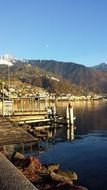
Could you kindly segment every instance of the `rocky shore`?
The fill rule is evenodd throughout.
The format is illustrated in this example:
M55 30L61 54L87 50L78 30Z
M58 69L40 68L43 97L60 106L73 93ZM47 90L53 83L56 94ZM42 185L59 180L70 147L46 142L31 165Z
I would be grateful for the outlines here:
M63 171L60 169L60 165L58 164L42 165L40 161L34 156L24 157L24 155L23 155L18 152L14 152L11 157L8 157L13 164L31 181L39 190L88 190L88 189L82 186L80 186L76 184L77 178L78 178L76 173L73 171Z

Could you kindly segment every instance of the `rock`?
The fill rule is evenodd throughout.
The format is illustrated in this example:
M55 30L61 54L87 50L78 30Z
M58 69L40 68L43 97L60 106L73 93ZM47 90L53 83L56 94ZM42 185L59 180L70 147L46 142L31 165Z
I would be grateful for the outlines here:
M14 150L9 150L5 148L4 148L2 152L10 161L12 156L14 154Z
M72 188L72 190L89 190L85 187L76 185L73 185Z
M53 164L48 166L48 171L53 180L63 182L67 184L73 184L72 180L77 180L77 174L75 172L71 171L66 172L64 171L59 170L59 164Z
M19 160L23 160L24 159L24 155L18 152L14 152L11 158L18 159Z
M31 171L38 172L42 169L42 166L39 160L33 156L31 156L26 158L25 158L22 163L22 168L25 169L27 168L31 170Z
M40 179L42 178L37 174L41 171L42 167L41 164L38 159L33 156L31 156L26 158L25 158L22 163L22 169L20 170L31 182L35 182L35 183Z
M48 166L46 165L42 165L42 168L41 173L44 174L49 174L48 170Z
M31 161L30 157L26 157L28 158L23 159L22 164L22 168L25 169L25 168L29 167L30 163L31 165Z
M48 166L48 171L49 173L54 171L58 171L60 166L59 164L52 164Z
M28 168L24 170L20 170L26 177L28 179L32 182L36 182L34 183L39 182L37 181L41 178L33 171L32 171Z
M71 184L62 183L59 183L57 186L56 190L89 190L87 188L80 186L78 186L73 184L69 185Z
M72 180L77 180L77 178L78 178L76 173L73 171L65 171L67 172L59 170L58 173L59 174L63 177L64 176Z
M72 179L71 181L68 177L64 176L63 176L52 171L50 174L50 175L53 181L54 180L60 182L64 182L64 183L72 185L73 184Z
M88 190L87 188L73 184L73 180L77 180L77 175L75 172L71 171L66 171L66 172L59 169L60 165L58 164L44 165L42 166L40 162L36 157L32 156L26 158L25 159L23 155L17 152L13 152L15 153L12 156L12 160L13 160L15 164L26 177L27 178L34 184L38 187L39 190L76 190Z
M59 183L56 188L56 190L73 190L72 187L72 185L68 184L67 184L63 182L64 183Z

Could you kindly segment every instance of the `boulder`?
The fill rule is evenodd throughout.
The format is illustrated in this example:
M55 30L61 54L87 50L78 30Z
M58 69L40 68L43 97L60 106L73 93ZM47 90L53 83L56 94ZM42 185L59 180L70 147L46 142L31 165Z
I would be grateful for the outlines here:
M31 182L35 182L35 183L40 179L42 178L40 177L39 177L38 173L40 172L42 168L41 164L38 159L33 156L32 156L25 158L22 162L22 166L20 170Z
M25 168L29 167L30 163L31 165L31 161L30 157L25 157L27 158L23 159L22 164L21 162L22 169L27 169Z
M40 162L36 157L32 156L25 158L22 162L22 167L23 169L27 169L27 168L32 171L37 172L39 172L42 168L42 166Z
M77 180L77 175L75 172L71 171L64 171L60 170L60 165L58 164L44 165L42 166L40 162L35 156L31 156L24 158L25 157L21 154L17 152L15 152L12 157L13 160L16 165L20 170L31 182L37 186L39 190L43 190L41 189L48 190L84 190L88 190L87 188L73 184L73 180Z
M22 175L26 176L27 179L30 179L28 180L34 183L39 182L37 181L41 178L33 171L32 171L28 168L24 170L21 169L20 171L24 174Z
M63 176L59 174L52 171L50 174L50 175L52 179L52 180L60 182L64 182L64 183L72 185L73 183L73 181L67 177L65 176Z
M64 176L72 180L77 180L77 178L78 178L76 173L73 171L65 171L67 172L59 170L58 173L59 174L63 177Z
M60 166L59 164L52 164L48 166L48 172L50 173L54 171L58 171Z
M14 152L11 158L12 160L12 158L20 160L23 160L24 159L24 155L18 152Z

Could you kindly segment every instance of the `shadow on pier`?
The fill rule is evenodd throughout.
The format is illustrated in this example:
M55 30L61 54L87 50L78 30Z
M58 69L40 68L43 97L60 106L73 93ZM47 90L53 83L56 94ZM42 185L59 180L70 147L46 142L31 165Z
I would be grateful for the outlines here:
M26 132L23 128L18 126L17 123L10 121L8 118L0 117L0 145L9 144L19 143L22 142L29 142L36 141L36 139L30 134Z

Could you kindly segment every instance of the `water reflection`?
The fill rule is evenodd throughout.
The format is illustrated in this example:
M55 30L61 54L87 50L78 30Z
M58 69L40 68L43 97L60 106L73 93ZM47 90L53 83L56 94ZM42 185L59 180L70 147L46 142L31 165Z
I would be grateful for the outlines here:
M67 127L67 140L71 141L74 140L74 125L72 125L68 124Z
M17 151L27 156L33 154L37 156L41 153L45 152L51 149L53 150L55 145L58 143L68 141L70 141L74 140L74 126L69 124L66 126L57 126L48 128L48 130L46 127L47 137L47 138L43 140L39 138L37 142L23 143L8 145L4 145L2 146L2 150L6 153L11 156L15 151ZM43 126L42 127L43 129Z
M59 142L71 141L75 139L78 139L83 138L83 135L88 135L89 133L93 133L99 135L103 137L107 135L106 134L102 134L102 131L107 130L107 116L106 118L107 110L107 102L97 101L93 102L89 102L83 101L85 102L75 102L77 103L72 102L72 106L74 107L74 113L76 116L75 124L76 128L76 130L74 126L68 124L67 126L62 124L54 124L48 129L46 129L48 139L45 140L47 141L39 141L36 143L26 144L26 145L22 143L23 144L15 145L6 145L2 148L6 151L9 151L10 148L10 152L17 150L23 153L27 153L27 151L31 153L34 151L41 152L47 150L51 146ZM57 109L59 110L61 114L65 114L66 107L68 103L64 103L64 101L62 107L60 107L60 103L58 106L57 104ZM99 134L96 133L96 131L99 131Z
M101 130L107 129L107 102L100 100L102 101L83 101L71 102L71 104L74 108L74 115L76 115L75 126L76 124L76 135L87 134L91 131L94 130L98 130L103 129ZM65 107L66 107L68 103L66 102L62 102L62 103L57 105L57 107L61 113L66 114L64 113ZM60 107L61 106L63 107Z

